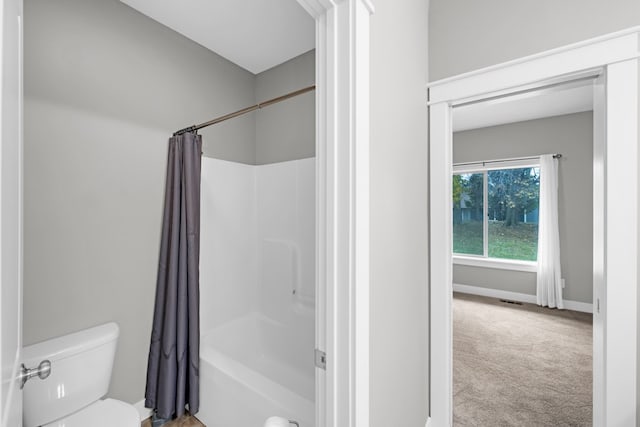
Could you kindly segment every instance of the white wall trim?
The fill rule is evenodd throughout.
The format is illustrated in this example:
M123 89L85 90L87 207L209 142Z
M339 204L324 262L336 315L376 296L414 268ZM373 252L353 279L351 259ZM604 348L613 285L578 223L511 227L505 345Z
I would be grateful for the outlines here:
M318 427L342 426L349 427L367 427L369 423L369 19L373 9L372 0L297 0L316 20L316 202L317 271L316 276L316 347L327 352L326 370L316 369L316 422Z
M593 313L593 304L576 301L569 300L565 300L563 301L565 309L570 310L588 313Z
M629 35L636 35L640 30L640 26L635 26L626 29L570 44L512 60L467 72L453 76L433 81L428 83L426 87L433 87L450 83L456 81L470 78L479 75L487 74L500 69L513 67L523 63L527 63L555 55L577 50L592 45L602 44L611 40L619 39ZM621 59L630 59L636 55L632 52L622 56ZM610 63L616 62L615 60Z
M605 287L604 283L606 234L605 229L605 182L604 177L606 173L605 165L606 137L606 76L603 72L594 83L593 139L593 204L594 208L593 239L593 269L594 273L593 282L593 293L596 304L596 312L600 310L597 301L605 302ZM594 341L593 364L594 368L593 389L593 401L601 402L605 401L604 391L604 370L605 362L604 349L605 321L606 312L593 317L593 335ZM595 425L604 425L606 421L604 415L604 408L601 404L594 407L593 419Z
M296 0L313 18L317 20L321 16L327 11L332 9L336 5L345 0ZM370 13L368 14L373 14L375 11L374 3L370 0L360 0Z
M148 418L152 416L153 412L153 410L145 407L145 399L143 399L133 404L133 405L138 412L140 416L140 421L143 421Z
M499 93L503 95L554 83L570 81L577 76L599 76L604 90L595 89L604 105L594 105L594 112L599 111L603 117L594 121L603 134L601 147L593 146L604 154L594 159L594 302L598 308L594 313L594 427L636 425L637 364L638 200L639 186L638 179L638 58L640 54L640 26L634 28L430 84L430 209L431 359L431 415L434 427L448 427L452 425L451 316L452 269L451 254L451 162L452 140L451 106L468 99L483 100L490 94ZM617 208L622 204L627 207L623 210Z
M487 297L521 302L525 303L536 304L536 296L528 294L494 289L454 283L452 286L454 292L457 292Z
M600 313L593 317L603 316L604 326L604 421L607 426L635 425L638 420L636 411L637 375L637 336L638 230L638 123L640 115L638 101L638 60L632 60L608 65L606 69L605 174L604 184L605 204L603 217L605 234L604 257L604 297L600 301ZM636 53L640 48L640 39L636 33ZM622 203L628 203L628 209L619 209ZM630 191L628 200L624 195Z
M537 305L536 295L507 291L454 283L453 286L453 291L462 293L482 296L526 303ZM575 301L564 300L565 309L570 310L591 313L593 312L593 304Z
M23 224L24 165L23 160L24 145L23 106L23 39L24 35L23 22L24 13L22 0L8 0L2 2L0 9L0 97L2 103L0 107L0 134L2 145L0 152L0 268L2 289L0 303L0 422L2 426L21 425L23 405L23 393L20 387L20 368L22 359L23 270Z
M638 52L634 50L637 43L637 31L640 31L640 27L621 32L617 35L604 36L505 63L457 76L429 83L430 103L442 102L446 100L453 103L465 102L476 97L485 98L502 91L513 91L514 88L529 89L545 86L550 83L574 80L578 72L583 76L604 65L618 63L638 56ZM482 87L481 91L476 89Z
M430 193L430 234L429 263L431 267L430 276L430 379L430 415L433 427L448 427L452 426L452 281L452 221L451 217L452 157L452 110L448 103L442 102L429 107L430 127L429 173Z

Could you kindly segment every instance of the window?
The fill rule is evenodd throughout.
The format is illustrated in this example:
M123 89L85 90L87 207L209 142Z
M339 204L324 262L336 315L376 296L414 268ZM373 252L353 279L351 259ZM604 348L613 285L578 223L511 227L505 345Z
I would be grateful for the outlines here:
M539 179L539 165L518 161L494 162L489 167L482 164L466 165L454 167L453 182L453 248L454 256L523 261L530 262L537 260L538 232Z
M453 253L476 255L484 256L484 182L485 180L484 173L467 173L463 174L454 174L453 179Z

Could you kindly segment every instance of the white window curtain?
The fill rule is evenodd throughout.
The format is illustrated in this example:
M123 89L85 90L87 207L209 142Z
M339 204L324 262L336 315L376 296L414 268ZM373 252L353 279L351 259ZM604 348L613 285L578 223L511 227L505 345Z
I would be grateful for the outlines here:
M538 305L562 309L563 305L561 274L558 211L558 160L550 154L540 156L539 224L538 237L537 274L537 301Z

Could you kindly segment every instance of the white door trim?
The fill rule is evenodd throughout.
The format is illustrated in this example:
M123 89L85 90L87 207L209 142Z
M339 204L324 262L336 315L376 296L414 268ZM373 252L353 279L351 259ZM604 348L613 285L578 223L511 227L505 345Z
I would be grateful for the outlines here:
M638 205L638 60L629 60L611 64L606 67L606 122L604 195L606 203L600 217L604 216L604 277L601 296L593 295L600 300L601 321L604 325L604 346L602 378L604 382L602 386L602 425L611 426L635 425L637 421L636 407L637 379L637 359ZM630 209L620 209L620 203L630 204Z
M367 427L369 423L369 17L374 11L370 0L297 0L316 20L316 156L317 168L316 191L317 252L316 297L316 347L326 352L326 370L316 368L316 422L318 427L344 426L349 427Z
M627 30L429 84L430 126L430 188L431 344L430 425L434 427L452 426L452 327L451 304L452 279L451 240L451 194L452 148L451 107L456 104L543 86L576 78L587 74L604 76L604 142L601 164L594 164L594 190L601 189L604 206L597 207L598 196L594 199L594 346L594 426L624 426L636 424L637 341L638 179L638 58L640 54L640 26ZM599 237L603 251L595 249ZM595 346L602 343L602 355ZM595 182L601 180L601 188Z
M603 72L594 82L593 101L593 200L593 265L593 301L604 301L604 284L605 258L604 254L605 230L605 184L606 120L606 77ZM602 385L604 381L604 327L605 313L601 309L602 315L593 317L593 364L594 368L593 389L593 402L604 402L604 391ZM593 425L605 425L604 413L602 404L595 404L593 410ZM599 308L596 303L596 311Z
M20 386L20 375L22 336L22 281L23 273L22 239L23 149L23 77L22 73L23 57L23 31L22 27L23 7L23 0L5 0L0 7L0 134L1 138L0 151L0 344L0 423L2 427L16 426L21 425L22 415L22 392Z

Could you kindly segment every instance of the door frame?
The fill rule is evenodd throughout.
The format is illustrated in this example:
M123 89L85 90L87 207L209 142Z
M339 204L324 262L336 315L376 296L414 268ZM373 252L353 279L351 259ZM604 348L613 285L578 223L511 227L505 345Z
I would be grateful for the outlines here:
M22 241L23 214L22 205L23 183L22 177L23 163L23 107L22 45L23 31L22 27L23 5L22 0L4 0L0 6L0 108L0 133L1 137L0 154L0 369L0 425L4 427L21 425L22 417L22 392L20 387L22 334Z
M316 368L316 418L318 427L328 426L365 427L369 425L369 135L369 17L375 11L371 0L296 0L316 20L316 191L316 261L316 348L326 353L326 369ZM22 94L20 85L19 96L15 99L20 105L5 105L6 93L2 92L3 107L9 107L17 121L10 126L2 121L2 195L2 247L16 235L21 236L20 227L5 228L5 208L18 212L17 220L21 223L21 216ZM12 306L21 318L21 286L9 287L5 277L4 254L2 260L2 309ZM16 380L7 389L4 376L0 397L3 424L18 425L13 420L15 406L11 398L21 395L13 392ZM3 350L11 339L17 340L17 354L8 362L3 351L2 368L9 362L14 364L13 374L20 360L21 330L18 321L18 335L6 331L17 326L3 322L0 336ZM22 42L2 31L2 76L5 83L5 65L13 65L13 61L5 61L5 53L21 52ZM22 0L3 1L0 17L4 23L10 22L15 5L21 17ZM11 21L11 25L2 27L13 34L22 34L19 22ZM6 155L6 147L17 148L8 152L19 155L19 161ZM13 176L9 183L5 175L19 169L19 177ZM8 185L19 188L8 195L4 190ZM17 76L21 81L21 63ZM21 278L21 257L18 272ZM12 198L17 193L19 200Z
M594 88L595 112L594 153L594 381L594 426L636 425L637 362L638 208L638 135L638 71L640 52L640 26L461 75L429 83L430 153L430 275L431 290L430 309L430 417L426 425L433 427L452 426L452 268L451 241L452 107L463 102L478 101L590 76L598 78Z
M369 19L375 8L370 0L296 0L316 21L316 348L326 354L326 369L316 367L316 426L321 427L341 426L350 427L369 427Z

